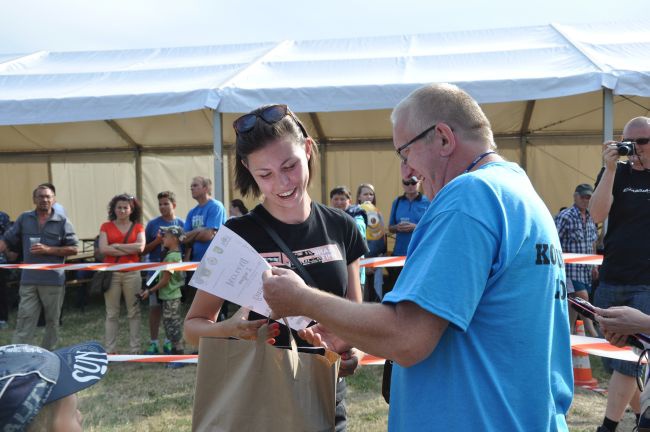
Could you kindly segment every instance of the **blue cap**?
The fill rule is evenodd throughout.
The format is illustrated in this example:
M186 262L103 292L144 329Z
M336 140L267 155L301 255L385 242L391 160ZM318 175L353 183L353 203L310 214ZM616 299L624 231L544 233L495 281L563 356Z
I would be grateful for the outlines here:
M0 430L22 431L27 427L45 404L58 400L91 386L102 378L107 372L108 358L104 349L98 342L87 342L51 352L37 346L25 345L9 345L0 347Z

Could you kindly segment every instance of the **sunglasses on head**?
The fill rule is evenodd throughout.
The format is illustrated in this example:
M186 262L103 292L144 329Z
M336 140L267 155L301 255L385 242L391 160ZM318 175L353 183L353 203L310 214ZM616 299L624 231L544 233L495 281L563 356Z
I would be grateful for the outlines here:
M414 177L407 180L402 180L402 184L406 186L412 186L418 184L418 180Z
M304 138L309 137L303 125L284 103L266 107L259 111L255 111L244 115L236 119L233 123L233 127L237 135L249 132L255 127L258 118L261 118L265 122L270 125L274 124L278 122L288 115L293 119L300 129Z
M621 141L626 142L633 142L637 144L638 145L645 145L649 143L650 142L650 138L646 138L648 137L644 138L637 138L633 139L629 138L625 138Z

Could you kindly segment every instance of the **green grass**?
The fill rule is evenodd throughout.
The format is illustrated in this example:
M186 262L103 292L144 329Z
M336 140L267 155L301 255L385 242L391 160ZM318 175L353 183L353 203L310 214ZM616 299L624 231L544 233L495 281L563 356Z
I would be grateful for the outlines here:
M84 417L84 429L91 432L128 431L177 432L191 430L192 409L196 367L192 365L176 370L167 369L161 364L141 364L111 363L107 376L102 381L79 394L80 409ZM368 366L359 368L355 375L348 378L348 393L347 402L349 426L348 430L352 432L386 431L388 407L381 396L382 366ZM82 312L73 306L74 288L69 288L66 300L59 347L89 340L103 341L105 317L103 299L98 292L91 295L87 308ZM571 432L593 431L601 423L607 397L589 390L577 389L571 409L567 417ZM610 376L603 369L599 358L591 356L592 373L605 388ZM124 353L128 347L128 325L123 308L120 324L118 348ZM9 344L15 323L15 309L10 317L10 329L0 331L0 345ZM148 338L147 308L143 306L141 332L144 351ZM619 430L624 431L631 430L633 417L629 412ZM40 342L43 328L38 328L34 342ZM162 327L160 337L165 337Z

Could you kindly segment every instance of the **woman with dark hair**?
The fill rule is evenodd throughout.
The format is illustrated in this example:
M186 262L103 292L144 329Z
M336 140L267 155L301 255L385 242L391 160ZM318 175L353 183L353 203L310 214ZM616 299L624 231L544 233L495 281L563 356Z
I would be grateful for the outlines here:
M361 293L359 277L359 259L368 249L353 220L341 210L327 207L311 200L308 191L308 185L315 174L313 167L318 154L317 144L307 133L299 119L284 105L271 105L261 107L237 119L233 124L236 134L236 155L235 176L236 186L242 195L264 196L263 201L248 214L241 217L228 220L225 225L247 241L273 266L289 266L289 260L256 219L261 219L274 230L298 258L315 283L314 287L361 303ZM197 346L200 336L254 338L259 327L267 321L260 316L252 313L249 321L242 309L227 321L215 322L224 299L199 290L188 312L185 323L185 336L187 341ZM361 355L356 349L342 353L340 376L353 373ZM345 430L345 409L343 401L345 382L340 380L337 390L336 431ZM280 334L268 334L276 338L276 345L289 345L287 328L281 326ZM298 345L309 345L295 334Z
M140 254L143 250L146 242L144 228L140 222L142 210L140 203L136 198L127 194L121 194L113 197L108 206L108 214L109 220L101 225L99 239L99 250L104 256L104 263L131 263L140 261ZM118 326L118 321L120 310L120 300L123 295L125 302L129 321L130 349L130 354L140 354L140 309L137 296L141 289L141 276L139 271L131 272L113 272L110 287L104 294L106 309L105 333L106 341L105 347L108 353L116 353Z
M242 216L248 213L249 211L241 199L234 199L232 200L231 201L229 211L230 217L237 217Z

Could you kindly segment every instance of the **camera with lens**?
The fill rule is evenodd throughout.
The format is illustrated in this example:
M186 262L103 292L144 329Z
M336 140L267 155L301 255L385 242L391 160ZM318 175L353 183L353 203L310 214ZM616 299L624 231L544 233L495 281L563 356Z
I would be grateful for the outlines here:
M634 155L635 153L635 143L631 141L624 141L622 142L617 142L616 144L618 155L625 156Z

